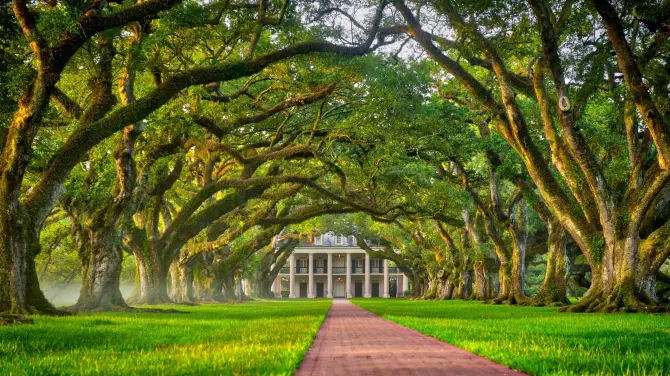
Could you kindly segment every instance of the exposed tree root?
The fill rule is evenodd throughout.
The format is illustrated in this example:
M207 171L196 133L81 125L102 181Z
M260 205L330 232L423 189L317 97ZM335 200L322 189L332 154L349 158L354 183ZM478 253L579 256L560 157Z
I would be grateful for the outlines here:
M33 320L22 314L16 314L0 313L0 327L14 325L31 325L34 323Z
M39 309L34 306L28 306L25 308L19 309L15 308L10 311L0 312L0 316L8 317L9 316L22 316L33 315L56 316L68 316L72 314L70 311L58 309L52 306L44 307Z
M532 298L523 303L519 305L534 307L562 307L568 304L570 303L568 303L562 302L549 299L538 299Z
M81 309L80 307L74 306L67 308L73 313L83 313L106 312L115 312L138 313L157 313L180 314L185 314L190 313L173 309L145 308L132 307L127 305L123 306L119 305L110 305L106 306L100 306L95 308L89 309Z
M542 288L538 293L538 294L522 303L520 304L529 306L540 307L557 307L571 304L565 295L560 293L560 292Z
M126 312L141 313L147 313L170 314L188 314L191 312L182 311L174 309L168 309L148 308L144 308L128 307L128 309L124 311Z
M606 313L623 312L628 312L632 313L639 312L670 312L670 306L651 304L645 303L637 298L634 294L626 292L626 289L616 289L617 292L610 294L598 293L588 294L578 302L574 304L562 307L559 311L564 312Z
M508 295L502 295L488 301L489 303L494 304L525 305L530 299L524 296Z
M137 305L155 305L172 304L176 303L174 301L168 298L156 298L150 299L135 297L131 297L127 302L128 304Z

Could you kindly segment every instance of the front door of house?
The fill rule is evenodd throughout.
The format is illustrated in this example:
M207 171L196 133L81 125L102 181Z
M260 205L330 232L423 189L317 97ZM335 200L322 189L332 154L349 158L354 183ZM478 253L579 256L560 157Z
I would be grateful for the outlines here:
M363 281L356 281L355 284L355 292L354 296L357 297L363 297Z
M324 297L324 283L321 281L317 281L316 286L316 297Z
M336 281L335 280L333 288L334 286L333 296L336 297L345 297L345 282L343 281Z
M373 297L379 297L380 295L380 286L378 282L373 282L371 286L372 290L371 295Z
M306 298L307 297L307 293L308 287L307 283L300 283L300 295L298 295L302 298Z

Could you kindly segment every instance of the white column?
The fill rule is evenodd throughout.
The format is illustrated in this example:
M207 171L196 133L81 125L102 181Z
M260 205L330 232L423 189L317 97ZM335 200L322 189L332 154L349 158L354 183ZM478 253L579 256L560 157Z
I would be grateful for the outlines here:
M327 264L327 298L333 298L333 289L332 270L332 264L333 258L331 253L328 253Z
M384 289L384 293L383 297L385 298L389 298L390 297L389 292L389 279L388 260L384 258L383 262L384 284L383 282Z
M403 283L404 281L403 288L403 292L409 290L409 280L407 276L403 274Z
M371 296L370 271L370 256L366 252L365 257L365 278L364 297L366 298L370 298Z
M275 296L276 298L280 298L282 297L281 292L281 276L278 274L275 281L275 287L274 285L275 291Z
M308 298L313 298L315 297L314 290L314 281L313 268L314 262L313 257L313 253L309 253L308 264Z
M295 255L291 253L289 260L289 267L290 275L289 282L290 286L289 287L289 298L296 298L295 291Z
M397 297L404 297L404 275L399 275L397 278Z
M346 295L347 299L352 297L351 288L351 254L347 252L346 261Z

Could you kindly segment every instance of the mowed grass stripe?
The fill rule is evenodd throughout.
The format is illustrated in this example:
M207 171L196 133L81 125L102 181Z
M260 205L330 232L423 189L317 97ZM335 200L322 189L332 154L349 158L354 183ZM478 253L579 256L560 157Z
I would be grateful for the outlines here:
M483 304L479 302L457 301L417 301L385 299L353 299L354 303L385 318L513 368L535 375L670 375L670 315L631 314L578 314L560 313L554 308L541 308Z
M78 374L83 375L101 374L164 375L197 374L292 374L307 352L330 307L330 300L268 301L226 305L203 305L195 307L175 307L190 314L116 313L100 313L63 318L35 317L35 326L0 327L0 374L23 375L47 374L52 375Z

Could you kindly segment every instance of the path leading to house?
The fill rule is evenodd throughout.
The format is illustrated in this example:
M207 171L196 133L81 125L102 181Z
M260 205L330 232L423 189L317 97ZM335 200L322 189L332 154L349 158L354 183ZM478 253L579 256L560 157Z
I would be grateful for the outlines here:
M519 372L498 364L446 343L384 319L365 310L344 299L335 299L324 323L303 362L296 372L296 376L311 375L476 375L524 375Z

